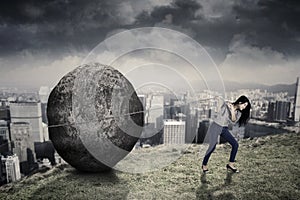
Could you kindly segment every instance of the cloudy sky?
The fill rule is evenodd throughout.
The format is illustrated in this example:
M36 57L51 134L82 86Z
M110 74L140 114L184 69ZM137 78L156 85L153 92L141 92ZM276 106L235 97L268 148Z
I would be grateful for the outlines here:
M243 1L231 0L87 0L27 0L3 0L0 4L0 84L5 85L39 86L44 85L53 86L64 75L80 64L98 44L117 33L127 30L145 27L161 27L171 29L186 35L202 45L211 57L224 80L246 83L260 83L270 85L283 83L290 84L295 82L300 73L300 3L296 0L247 0ZM182 45L183 41L174 42L170 40L170 46Z

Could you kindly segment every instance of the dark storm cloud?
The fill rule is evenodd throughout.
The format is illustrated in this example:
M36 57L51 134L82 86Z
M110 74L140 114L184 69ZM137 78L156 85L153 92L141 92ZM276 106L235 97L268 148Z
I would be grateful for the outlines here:
M298 56L300 53L300 10L299 1L293 0L283 1L279 0L243 1L209 1L216 3L208 9L206 9L207 4L203 1L175 1L168 6L156 7L150 13L144 12L137 16L136 24L145 24L149 26L153 26L160 22L164 22L168 14L172 16L172 23L170 27L178 26L184 30L193 31L192 35L200 44L217 49L221 49L223 56L229 53L229 47L235 35L239 34L243 34L250 45L256 46L260 48L267 46L288 56ZM163 24L163 26L168 26L168 24Z
M211 47L216 48L220 48L226 52L229 44L233 36L238 30L235 17L234 15L228 15L213 19L208 19L203 9L202 2L191 0L186 1L184 0L174 0L170 5L166 6L159 7L155 7L150 13L144 12L136 17L136 25L144 24L148 26L161 26L168 27L182 31L195 39L202 45ZM170 14L172 19L171 22L166 20L169 15L170 18Z
M271 1L259 1L255 9L242 6L234 6L233 10L239 18L240 21L241 31L251 39L253 44L260 47L268 46L272 48L277 51L284 53L286 55L297 56L300 52L300 20L299 22L300 14L300 2L296 0L288 0L284 1L278 0L273 0Z
M210 19L208 15L213 13L205 13L204 10L205 8L201 5L202 1L198 1L190 0L187 1L183 0L174 0L170 5L166 6L159 7L155 7L151 13L143 12L136 17L136 25L144 24L148 26L158 26L169 27L183 32L189 35L198 41L201 45L208 46L214 48L220 49L224 52L222 57L224 58L228 49L229 44L234 34L238 31L238 27L236 21L236 16L230 13L220 17ZM171 22L166 20L169 15L170 18L170 14L172 19Z
M154 7L149 6L149 1L146 8L146 1L129 1L114 0L110 1L102 0L31 0L27 1L21 0L2 0L0 4L0 55L9 55L23 50L53 52L58 53L72 51L90 50L103 40L108 33L116 29L123 29L147 26L162 26L177 29L191 36L204 46L219 50L224 56L229 53L229 47L235 35L240 34L244 35L249 44L259 47L267 46L286 55L295 56L300 55L300 20L300 8L297 0L289 0L283 1L279 0L227 1L174 0L170 3L166 2L163 6L156 6L158 1L151 1ZM122 9L129 9L122 13Z
M77 0L68 1L58 0L53 1L49 0L40 1L36 0L26 1L18 0L12 1L1 1L0 6L0 29L1 53L7 54L29 48L39 50L43 49L48 50L58 49L67 51L70 48L92 47L102 40L106 32L111 30L120 26L119 19L118 21L114 8L117 1L99 1L89 0L85 1Z
M108 25L114 22L114 19L112 15L112 9L115 5L116 1L108 1L102 0L98 1L92 0L74 0L70 1L66 0L42 0L44 1L34 0L27 1L19 0L11 0L9 1L1 1L0 13L1 17L0 18L1 24L44 24L48 23L53 24L58 24L63 23L66 25L70 24L77 28L85 28L93 26L92 22L103 25ZM65 27L57 27L62 29ZM84 24L81 22L86 22Z
M156 24L157 23L162 22L167 19L165 18L169 15L173 16L172 17L172 23L176 25L182 25L186 22L188 22L196 19L200 17L196 15L196 11L201 8L201 5L197 2L193 0L175 0L169 5L165 6L155 7L152 12L149 13L144 11L136 17L137 21L136 20L136 24L143 25L148 25L152 26Z

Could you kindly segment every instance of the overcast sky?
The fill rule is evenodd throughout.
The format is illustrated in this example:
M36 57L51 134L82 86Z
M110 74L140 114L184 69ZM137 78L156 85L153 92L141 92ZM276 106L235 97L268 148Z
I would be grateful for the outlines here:
M246 0L242 1L232 0L42 0L2 0L0 6L0 85L15 84L33 86L47 85L52 86L64 75L79 65L89 52L105 39L121 31L135 28L148 27L163 27L178 31L187 35L196 41L205 48L217 66L223 79L238 82L262 83L270 85L282 83L290 84L295 82L300 73L300 4L298 0ZM174 45L174 40L170 45Z

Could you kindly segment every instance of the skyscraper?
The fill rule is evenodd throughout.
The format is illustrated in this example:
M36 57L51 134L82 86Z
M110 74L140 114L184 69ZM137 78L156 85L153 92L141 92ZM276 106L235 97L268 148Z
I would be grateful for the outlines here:
M24 174L28 174L35 166L36 158L33 139L32 138L31 127L29 123L25 122L13 122L15 123L11 123L11 139L13 143L13 147L12 149L13 153L17 155L19 159L21 168L21 172Z
M26 122L30 123L32 130L33 141L36 142L43 142L44 140L43 132L42 119L41 103L39 102L11 102L10 104L11 122Z
M42 121L47 124L48 122L46 110L47 110L47 105L48 99L50 92L50 91L49 87L45 86L41 86L39 92L39 97L41 104L42 117Z
M39 96L41 103L47 103L50 92L50 91L49 87L45 86L41 86L39 92Z
M145 107L145 116L144 114L145 120L145 124L141 137L141 143L145 143L153 145L159 144L161 139L162 132L163 126L163 117L164 97L163 95L148 94L147 97L140 95L139 97Z
M11 150L10 145L9 128L7 122L3 120L0 120L0 154L7 154L10 150L10 148Z
M269 121L286 122L287 118L288 119L290 108L290 102L282 101L277 101L275 102L269 102L268 111L268 119Z
M297 78L296 87L295 95L294 108L294 121L297 121L297 123L300 119L300 84L299 77Z
M185 144L185 121L167 120L164 121L163 141L164 144Z
M6 175L5 168L5 164L6 163L2 162L2 156L0 156L0 186L4 184L6 184Z
M275 121L281 122L285 122L287 119L289 114L290 106L290 102L282 101L276 101L275 107L276 105L275 112Z
M10 113L8 103L9 102L3 101L0 100L0 120L2 120L9 121L10 119Z
M268 113L267 117L268 121L273 121L275 118L275 102L269 102L268 106L268 110L267 115Z
M9 132L7 122L3 120L0 120L0 138L1 136L3 140L9 140Z
M209 126L209 120L203 120L199 122L199 125L196 139L196 143L200 144L204 142L205 141L206 143L205 139Z
M146 102L146 108L147 112L145 116L146 116L145 122L148 124L149 123L153 123L155 128L158 130L159 130L162 128L163 124L163 118L164 110L163 112L164 101L164 97L161 95L149 95Z
M5 166L5 170L2 169L6 175L6 179L7 183L16 181L20 179L21 177L20 169L19 164L19 160L17 156L18 155L12 155L14 156L9 156L6 158L2 156L1 159L1 164L4 163L6 163L5 164L1 166Z

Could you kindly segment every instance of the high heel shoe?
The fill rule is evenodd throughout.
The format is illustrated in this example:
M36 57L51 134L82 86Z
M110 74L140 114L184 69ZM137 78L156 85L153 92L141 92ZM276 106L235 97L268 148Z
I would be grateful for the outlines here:
M228 164L227 163L226 168L231 170L232 172L236 173L240 172L237 170L239 169L233 168Z
M202 167L203 173L205 173L209 171L208 169L203 169L203 164Z

